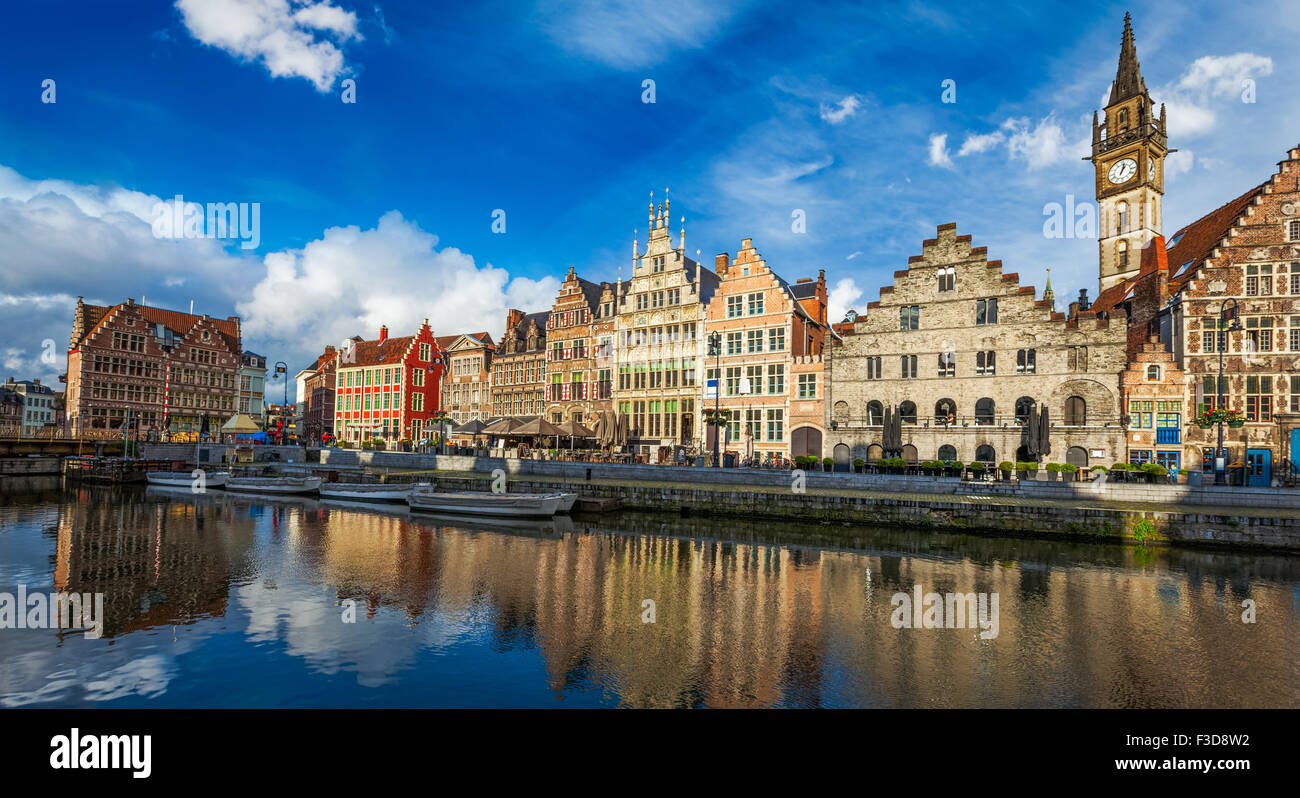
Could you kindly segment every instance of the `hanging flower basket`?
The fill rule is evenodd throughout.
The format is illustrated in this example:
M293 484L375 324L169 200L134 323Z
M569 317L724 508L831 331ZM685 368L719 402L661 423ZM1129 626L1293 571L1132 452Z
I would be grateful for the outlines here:
M1208 409L1196 416L1195 423L1203 429L1207 429L1219 423L1226 423L1230 426L1235 428L1243 426L1246 418L1238 411L1226 409Z
M1243 427L1245 423L1245 419L1235 419L1228 422L1228 425L1232 428L1239 428Z

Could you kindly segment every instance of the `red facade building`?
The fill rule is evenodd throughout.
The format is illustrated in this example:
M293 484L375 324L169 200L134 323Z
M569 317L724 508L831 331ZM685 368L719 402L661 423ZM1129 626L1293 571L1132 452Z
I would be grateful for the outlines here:
M426 318L415 335L390 339L387 326L381 327L379 339L368 341L354 338L351 345L339 350L336 358L334 412L334 435L340 440L353 443L378 438L389 444L405 440L418 442L434 425L429 422L439 411L440 389L445 366L434 362L443 355Z

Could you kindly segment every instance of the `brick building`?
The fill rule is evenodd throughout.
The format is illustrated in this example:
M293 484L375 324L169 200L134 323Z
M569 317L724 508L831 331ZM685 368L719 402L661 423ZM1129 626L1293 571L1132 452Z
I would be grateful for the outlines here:
M197 433L206 420L208 431L213 432L236 412L241 356L239 318L232 316L223 320L136 304L133 300L109 307L89 305L78 297L68 357L67 415L70 430L119 429L130 413L131 423L141 431L181 435Z
M1004 273L999 260L988 261L985 247L972 247L970 235L957 235L956 224L939 225L936 238L923 241L922 255L910 257L907 269L896 271L893 285L881 288L879 301L869 303L866 316L855 316L851 332L832 348L828 365L830 391L826 399L829 453L841 466L859 457L871 461L882 456L882 424L885 407L898 407L903 419L903 457L908 460L1015 461L1028 459L1022 448L1022 424L1033 405L1050 410L1052 462L1070 462L1083 468L1098 464L1109 465L1122 457L1124 440L1120 422L1119 374L1125 368L1127 327L1125 313L1101 313L1080 309L1072 316L1053 311L1051 299L1038 299L1033 286L1021 286L1016 273Z
M657 210L652 202L649 211L649 235L644 253L634 240L631 279L625 284L620 277L613 292L615 303L614 343L616 359L614 402L619 413L629 416L629 444L658 462L674 457L673 446L702 447L702 398L701 371L704 365L706 308L719 282L716 274L685 255L684 228L675 247L669 230L670 206L667 198Z
M299 434L310 445L319 444L326 433L333 435L337 352L334 346L326 346L323 352L312 364L297 375L303 392L297 404L301 406L302 424Z
M337 439L352 443L381 437L389 445L405 440L418 442L424 435L428 420L438 413L442 368L433 364L433 358L442 354L426 318L415 335L389 338L387 325L381 326L378 340L353 340L352 345L339 352L336 359L335 382L334 434Z
M1222 354L1224 407L1246 415L1244 428L1225 428L1225 465L1243 463L1246 483L1262 487L1300 468L1300 306L1300 147L1290 149L1270 178L1176 232L1169 240L1155 239L1149 252L1144 252L1142 272L1104 292L1097 304L1127 309L1146 341L1159 341L1170 362L1169 373L1181 382L1180 445L1166 447L1166 464L1177 454L1182 466L1213 472L1218 429L1202 429L1192 423L1196 413L1219 405L1219 363ZM1130 357L1137 363L1142 355L1130 341Z
M556 425L570 420L589 424L598 412L612 407L614 361L612 329L604 336L603 348L595 331L602 311L601 296L611 288L608 284L598 285L578 277L574 269L570 267L548 318L546 363L547 369L546 406L545 416ZM612 305L606 320L612 324Z
M718 406L730 410L729 448L738 448L751 440L756 454L821 455L824 426L824 348L830 331L826 321L827 290L823 270L815 281L808 277L792 285L773 272L746 237L733 262L725 252L715 257L715 270L720 282L707 307L707 336L710 348L715 340L720 350L704 364L706 379L702 398L706 407ZM716 426L705 430L705 446L711 451ZM712 397L713 386L721 386L721 397Z
M547 376L547 328L549 311L526 314L519 310L512 309L507 312L505 330L492 359L492 383L491 390L492 412L494 417L508 416L527 419L541 415L545 412Z

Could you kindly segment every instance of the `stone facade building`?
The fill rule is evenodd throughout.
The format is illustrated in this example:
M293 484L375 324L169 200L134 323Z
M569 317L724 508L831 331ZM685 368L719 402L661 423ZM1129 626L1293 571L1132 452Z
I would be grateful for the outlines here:
M601 348L596 335L597 319L602 309L601 296L609 288L608 284L598 285L578 277L574 269L570 267L548 319L547 340L547 401L545 415L551 423L558 424L572 420L588 425L598 412L611 408L613 384L612 332L606 335L605 347Z
M674 446L701 447L701 371L704 361L706 310L718 283L717 275L685 255L684 226L676 247L669 229L670 202L666 199L657 210L652 201L649 213L650 230L644 253L634 240L631 279L625 284L620 277L614 292L617 304L614 343L617 367L613 397L617 411L629 416L629 444L656 463L675 459Z
M1125 369L1127 325L1124 313L1102 314L1083 309L1071 316L1053 311L1051 299L1038 299L1033 286L1021 286L1016 273L1004 273L998 260L988 261L984 247L971 247L971 236L957 234L956 224L944 224L909 263L853 323L853 331L833 348L828 366L830 391L826 399L829 453L842 467L858 457L871 461L881 456L883 409L896 406L903 417L903 459L999 462L1029 459L1022 449L1022 424L1033 405L1048 409L1052 425L1050 462L1069 462L1083 467L1116 462L1123 452L1118 374Z
M532 418L545 413L547 376L547 337L548 311L526 314L519 310L512 309L507 312L505 331L492 360L492 388L491 396L493 416L510 416L520 418Z
M436 426L428 422L438 411L443 368L434 364L434 358L442 355L426 318L415 335L390 339L387 326L382 326L378 340L368 341L353 339L351 345L338 353L335 375L334 435L338 440L354 443L379 437L389 444L405 440L417 442Z
M491 390L491 365L496 346L491 336L486 331L439 337L437 343L449 361L447 374L442 386L441 405L457 426L476 420L485 422L492 417ZM471 436L452 436L457 443L468 443Z
M751 447L756 456L820 454L824 428L824 348L830 331L826 321L827 290L823 270L815 282L810 278L791 284L775 274L746 237L733 262L726 252L715 257L715 270L720 282L707 307L708 362L703 366L706 376L704 398L706 408L720 407L731 411L727 447L740 452ZM705 447L712 452L714 434L719 428L710 426L705 429ZM721 386L720 396L713 397L714 386Z
M59 421L56 392L48 386L41 384L40 380L24 380L16 381L11 377L2 387L5 394L15 396L19 400L21 409L16 427L21 427L21 434L31 435L42 429L57 426Z
M265 389L266 357L250 351L244 351L241 356L241 365L239 373L239 395L237 412L248 416L260 425L266 419L265 405Z
M239 317L219 319L135 304L133 300L109 307L89 305L78 297L68 357L67 413L70 430L119 429L129 419L141 432L188 436L199 432L204 423L211 433L236 413L242 353Z

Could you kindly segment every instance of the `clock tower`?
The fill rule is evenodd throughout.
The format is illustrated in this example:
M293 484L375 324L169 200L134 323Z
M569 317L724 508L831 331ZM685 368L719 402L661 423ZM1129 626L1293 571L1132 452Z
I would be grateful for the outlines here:
M1158 118L1154 115L1154 106L1141 75L1135 47L1130 15L1126 13L1117 73L1101 123L1094 111L1091 160L1095 167L1099 233L1100 290L1105 291L1137 273L1143 247L1154 237L1161 234L1164 185L1164 158L1173 151L1167 148L1166 113L1162 103Z

